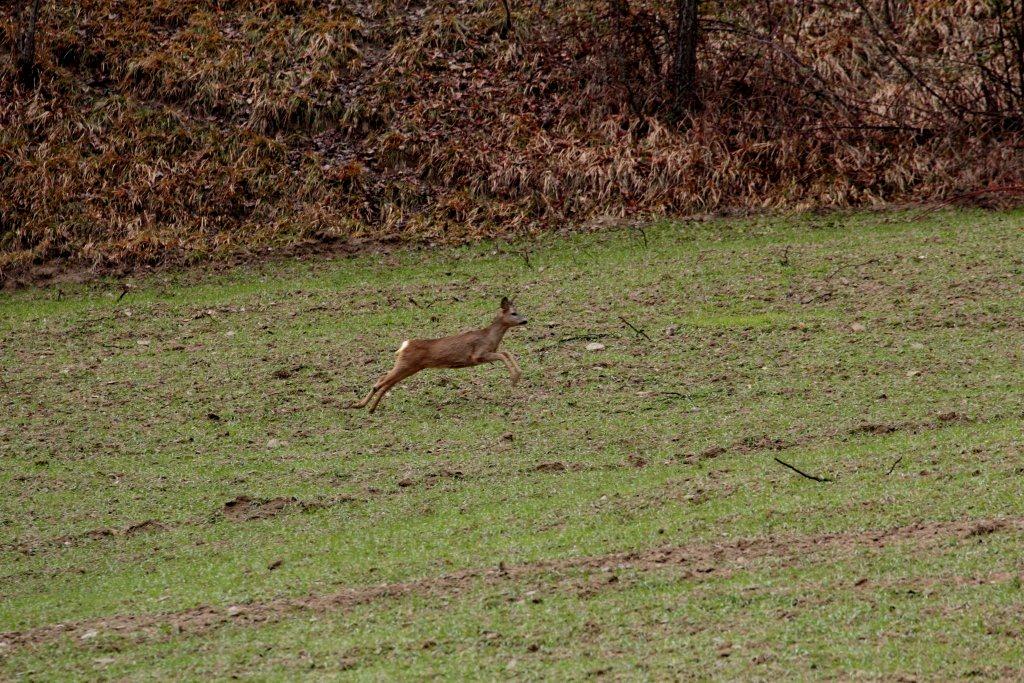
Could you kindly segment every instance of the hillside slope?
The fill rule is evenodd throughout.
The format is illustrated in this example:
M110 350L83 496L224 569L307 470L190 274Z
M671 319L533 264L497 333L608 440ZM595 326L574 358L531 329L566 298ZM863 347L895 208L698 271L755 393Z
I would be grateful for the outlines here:
M911 221L914 212L787 220L762 218L651 226L644 240L629 230L546 240L525 260L480 246L247 266L207 279L183 272L145 280L119 303L111 284L0 295L0 681L588 680L859 681L1023 680L1024 392L1024 212L950 211ZM502 340L525 372L514 388L502 364L418 374L394 388L374 415L343 408L390 368L402 338L435 336L486 323L509 290L531 322ZM825 480L807 480L778 461Z

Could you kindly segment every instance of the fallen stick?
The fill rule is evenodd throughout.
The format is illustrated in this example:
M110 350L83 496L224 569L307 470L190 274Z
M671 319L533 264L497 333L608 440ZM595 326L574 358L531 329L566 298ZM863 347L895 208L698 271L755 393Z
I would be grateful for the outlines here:
M897 465L903 460L903 456L899 456L892 464L888 470L887 472L887 476L891 475Z
M780 464L790 469L804 477L819 482L830 482L834 480L824 477L820 477L806 473L792 465L783 461L777 457L773 459Z
M835 294L835 290L830 290L816 296L800 300L800 304L804 305L815 302L821 300L829 298Z
M574 341L588 341L606 338L612 336L611 334L597 333L592 334L586 334L559 338L555 343L544 346L536 350L536 353L542 353L566 343Z
M643 330L638 328L631 323L624 317L620 315L619 319L624 323L639 336L643 337L649 341L651 341L651 339Z
M642 238L642 242L645 250L648 249L648 240L646 232L642 225L636 225L635 227L640 233Z
M876 258L872 258L860 263L848 264L838 266L834 269L824 278L826 282L843 270L850 268L854 268L876 263L880 260Z

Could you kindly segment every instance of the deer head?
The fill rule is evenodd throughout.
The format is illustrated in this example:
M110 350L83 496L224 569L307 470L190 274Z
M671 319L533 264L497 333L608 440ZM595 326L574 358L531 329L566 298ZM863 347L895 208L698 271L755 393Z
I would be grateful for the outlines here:
M510 327L524 325L528 322L527 319L516 311L514 303L507 297L503 297L500 304L500 309L499 318L503 325Z

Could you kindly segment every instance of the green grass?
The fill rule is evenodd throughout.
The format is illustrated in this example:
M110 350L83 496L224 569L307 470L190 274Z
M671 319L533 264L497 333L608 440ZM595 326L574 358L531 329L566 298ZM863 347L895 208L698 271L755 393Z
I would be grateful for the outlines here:
M0 410L0 633L98 619L95 637L81 638L82 629L29 644L0 636L0 679L294 677L580 678L600 673L629 678L1008 677L1020 676L1021 539L1014 526L978 537L948 532L926 542L837 545L810 554L713 555L706 576L679 565L611 567L551 564L667 545L711 549L749 539L809 539L932 522L1021 517L1024 328L1024 213L946 212L916 222L902 213L674 224L518 244L271 264L217 273L185 272L148 277L119 302L120 282L20 292L0 298ZM487 323L500 296L511 291L531 323L505 338L524 370L523 383L513 389L502 366L417 375L389 394L376 415L341 409L386 370L401 339L441 334ZM419 580L427 589L328 609L283 609L271 619L173 632L175 614L200 606L256 605ZM223 505L239 496L296 499L276 515L241 522L224 516ZM103 632L111 616L165 614L157 631ZM499 566L526 567L505 577L475 574L455 589L438 577ZM775 463L775 456L833 482L814 483ZM125 530L150 519L157 524L135 534ZM584 350L595 336L606 350Z

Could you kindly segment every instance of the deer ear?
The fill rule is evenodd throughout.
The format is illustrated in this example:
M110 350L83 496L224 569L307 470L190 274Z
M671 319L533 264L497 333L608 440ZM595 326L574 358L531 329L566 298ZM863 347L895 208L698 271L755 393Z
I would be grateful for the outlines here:
M511 308L512 304L508 297L503 297L500 303L502 310L508 310Z

